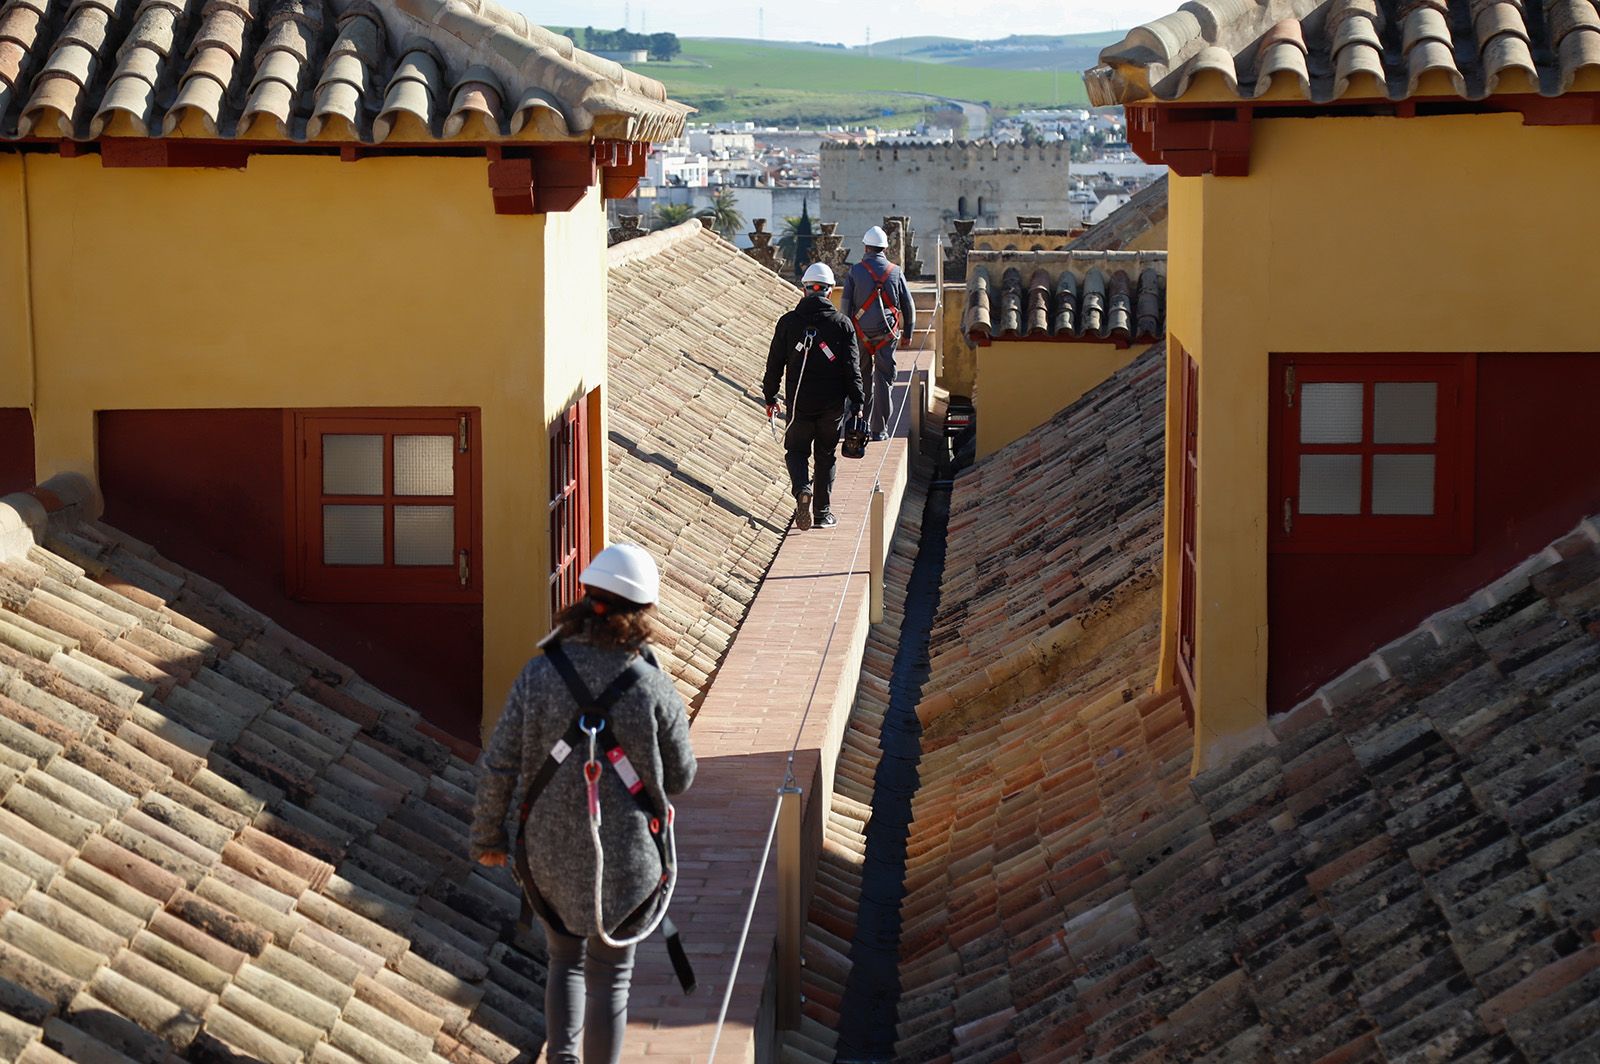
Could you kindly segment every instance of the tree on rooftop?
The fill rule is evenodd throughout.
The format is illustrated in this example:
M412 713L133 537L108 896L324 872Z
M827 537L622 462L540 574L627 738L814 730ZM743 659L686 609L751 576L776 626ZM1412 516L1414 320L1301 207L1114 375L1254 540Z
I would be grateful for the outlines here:
M735 194L731 188L721 188L712 195L710 204L696 214L705 224L727 239L732 239L744 228L745 220L738 208Z
M668 204L657 204L654 210L653 230L659 230L671 228L682 224L695 216L694 208L689 204Z
M785 216L777 245L785 259L792 264L796 271L803 270L811 253L814 240L814 232L809 212L809 201L803 201L802 216Z

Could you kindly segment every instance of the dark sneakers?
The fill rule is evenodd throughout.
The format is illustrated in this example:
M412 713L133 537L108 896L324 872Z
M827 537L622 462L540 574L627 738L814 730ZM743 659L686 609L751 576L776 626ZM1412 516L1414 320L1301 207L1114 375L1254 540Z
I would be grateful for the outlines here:
M834 514L830 511L823 511L815 515L814 522L816 528L832 528L838 526L838 520Z
M872 440L875 442L884 442L890 439L889 433L885 430L880 430L873 435Z
M812 492L808 490L803 490L796 495L797 505L794 515L794 524L800 530L809 530L812 526Z

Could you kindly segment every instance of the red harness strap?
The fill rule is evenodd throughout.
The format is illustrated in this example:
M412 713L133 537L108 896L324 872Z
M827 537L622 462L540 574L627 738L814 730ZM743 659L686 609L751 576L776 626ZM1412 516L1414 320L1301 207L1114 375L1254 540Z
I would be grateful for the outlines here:
M873 292L857 311L853 319L860 345L870 356L900 341L900 320L898 311L887 297L885 287L892 275L892 266L881 275L865 259L861 263L875 282ZM862 327L862 319L875 298L881 306L883 319L889 330L885 335L875 341L868 337Z

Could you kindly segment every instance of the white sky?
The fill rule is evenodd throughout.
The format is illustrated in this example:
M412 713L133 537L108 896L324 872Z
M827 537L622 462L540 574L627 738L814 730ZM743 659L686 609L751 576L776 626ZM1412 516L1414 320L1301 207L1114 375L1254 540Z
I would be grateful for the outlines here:
M1063 34L1127 28L1177 10L1182 0L990 0L828 0L790 0L784 3L754 0L629 0L628 28L637 31L671 31L683 36L757 37L758 13L764 6L766 36L770 39L809 40L863 44L869 25L873 41L906 36L932 35L986 39L1016 34ZM614 29L624 25L624 0L501 0L546 26L570 25Z

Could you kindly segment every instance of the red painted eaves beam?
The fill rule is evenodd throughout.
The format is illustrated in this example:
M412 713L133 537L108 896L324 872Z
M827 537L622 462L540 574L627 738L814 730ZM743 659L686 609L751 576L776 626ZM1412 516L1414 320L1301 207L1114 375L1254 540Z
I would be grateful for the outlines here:
M15 150L53 150L68 158L98 154L105 168L246 168L252 156L271 154L338 156L347 163L378 156L414 156L469 157L481 154L489 161L488 181L497 214L561 213L572 210L592 188L599 184L606 199L631 195L645 172L650 144L621 141L576 142L547 144L464 143L302 144L224 139L109 137L86 142L61 139L24 138L9 145Z
M1327 105L1292 100L1254 101L1247 104L1187 103L1136 104L1126 107L1129 146L1147 163L1167 166L1181 176L1248 176L1253 122L1272 118L1369 117L1422 118L1450 115L1519 114L1526 126L1600 125L1600 93L1570 93L1553 99L1534 94L1494 96L1475 101L1453 96L1415 97L1399 101L1383 99L1355 99Z
M1155 165L1165 165L1181 176L1248 176L1251 150L1253 111L1252 107L1182 107L1153 106L1128 108L1128 136L1130 145L1142 160Z

